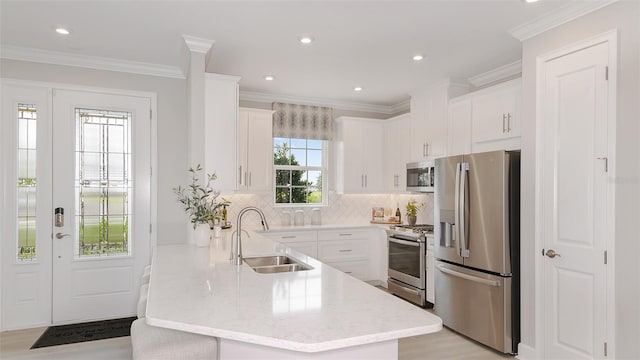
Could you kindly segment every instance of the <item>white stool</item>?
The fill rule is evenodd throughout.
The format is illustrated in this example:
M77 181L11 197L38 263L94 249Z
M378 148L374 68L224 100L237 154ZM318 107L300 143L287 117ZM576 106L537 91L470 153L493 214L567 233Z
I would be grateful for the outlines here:
M146 311L146 307L149 289L149 284L143 284L140 289L138 302L137 305L137 317L140 319L145 317Z
M151 270L151 265L147 265L144 270L142 277L142 284L148 284L150 280Z
M134 360L150 360L201 359L205 359L209 360L218 358L218 349L217 338L203 335L151 326L147 325L144 319L138 319L132 323L131 330L131 337Z

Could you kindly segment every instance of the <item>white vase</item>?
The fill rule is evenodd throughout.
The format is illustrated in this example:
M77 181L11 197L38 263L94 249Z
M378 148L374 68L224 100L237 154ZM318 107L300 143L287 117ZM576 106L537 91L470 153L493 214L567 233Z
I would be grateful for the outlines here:
M196 246L200 247L204 247L209 246L210 242L211 232L211 230L208 224L199 224L194 231L194 237Z

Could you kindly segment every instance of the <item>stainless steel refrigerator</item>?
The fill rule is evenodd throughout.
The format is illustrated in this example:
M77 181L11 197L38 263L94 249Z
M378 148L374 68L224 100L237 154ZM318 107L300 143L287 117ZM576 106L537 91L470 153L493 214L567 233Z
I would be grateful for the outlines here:
M520 151L497 151L491 152L435 159L435 258L435 313L442 318L444 325L477 341L504 353L517 353L517 346L520 340L519 262L520 216Z

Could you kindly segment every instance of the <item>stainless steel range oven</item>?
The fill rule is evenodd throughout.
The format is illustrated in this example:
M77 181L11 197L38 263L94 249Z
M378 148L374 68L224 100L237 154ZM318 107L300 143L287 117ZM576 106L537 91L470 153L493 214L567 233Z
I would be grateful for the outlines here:
M427 284L426 275L426 235L433 232L433 225L397 225L395 228L387 230L388 248L388 290L392 293L405 299L421 306L426 306L426 288Z

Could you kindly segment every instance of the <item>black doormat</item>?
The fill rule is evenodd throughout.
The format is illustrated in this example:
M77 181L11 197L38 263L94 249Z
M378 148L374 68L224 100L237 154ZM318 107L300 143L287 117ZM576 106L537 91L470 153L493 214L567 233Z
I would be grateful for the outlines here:
M82 323L57 326L48 327L30 349L52 346L82 342L112 338L130 336L130 329L132 322L138 318L136 317L97 321Z

